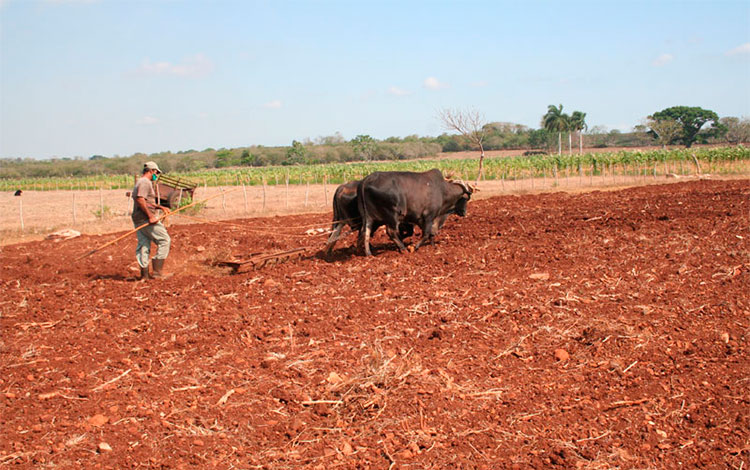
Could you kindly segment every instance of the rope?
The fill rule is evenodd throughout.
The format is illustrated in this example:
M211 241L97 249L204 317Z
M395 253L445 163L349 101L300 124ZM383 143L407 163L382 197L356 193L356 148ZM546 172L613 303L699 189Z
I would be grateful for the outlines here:
M227 225L228 226L240 228L246 231L260 234L296 238L308 238L323 235L327 236L331 233L330 229L323 232L317 232L313 234L304 234L306 235L279 233L278 231L273 231L261 229L256 229L243 225L225 221L213 221L203 218L185 215L186 214L178 214L179 216L202 223ZM317 228L318 223L317 225L296 226L298 227L290 226L284 226L279 228L293 229L298 228Z
M184 215L186 214L178 214L176 215L197 221L208 223L217 223L236 226L238 227L247 228L246 225L235 224L231 222L223 221L212 221L208 219L199 217ZM282 226L279 228L286 229L300 229L319 228L320 223L305 225L293 226ZM343 219L330 222L332 223L344 223L358 219L356 218L347 218L349 219ZM258 230L256 229L247 229L250 230ZM320 222L322 223L328 223L326 222Z

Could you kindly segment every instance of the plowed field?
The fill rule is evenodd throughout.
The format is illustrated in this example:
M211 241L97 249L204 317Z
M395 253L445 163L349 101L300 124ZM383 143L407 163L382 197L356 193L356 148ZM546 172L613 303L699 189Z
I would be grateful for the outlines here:
M76 259L116 237L108 234L0 247L0 326L0 464L12 468L470 469L531 468L749 468L750 452L750 180L692 182L572 195L563 193L498 197L470 202L467 218L450 217L437 241L414 252L399 253L381 231L374 240L375 256L366 259L352 252L353 235L341 240L331 260L319 256L326 234L306 235L306 229L328 226L330 214L311 214L170 227L174 247L167 264L170 279L135 283L134 236L84 259ZM217 260L306 247L307 256L254 270L244 265L237 274L213 265Z

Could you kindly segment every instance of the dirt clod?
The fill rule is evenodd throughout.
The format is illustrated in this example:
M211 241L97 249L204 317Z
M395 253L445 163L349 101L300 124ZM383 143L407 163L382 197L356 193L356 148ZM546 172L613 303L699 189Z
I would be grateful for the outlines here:
M559 348L554 351L554 355L556 359L557 360L562 362L567 361L571 358L570 357L569 353L565 350L561 348Z
M92 426L96 427L100 427L107 423L109 420L109 418L101 414L97 414L88 419L88 423Z

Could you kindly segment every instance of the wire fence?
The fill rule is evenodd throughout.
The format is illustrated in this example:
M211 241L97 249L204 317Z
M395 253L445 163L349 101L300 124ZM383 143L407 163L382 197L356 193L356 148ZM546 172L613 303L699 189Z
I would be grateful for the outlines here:
M481 191L474 198L485 198L495 195L595 187L622 186L661 183L708 176L718 178L734 175L750 175L750 159L696 162L677 160L641 162L625 164L595 162L589 165L567 165L565 169L509 166L502 171L493 173L490 167L479 185ZM128 191L121 189L109 189L102 186L86 190L27 190L16 196L10 191L0 193L0 236L6 238L17 233L43 234L64 228L97 233L130 229L133 204ZM302 213L321 213L321 222L330 216L333 195L338 183L328 183L336 178L323 174L318 185L309 182L295 184L285 179L254 185L214 186L203 184L196 189L193 200L199 203L184 215L207 220L220 220ZM197 223L189 218L175 216L172 223ZM199 202L209 198L205 204Z

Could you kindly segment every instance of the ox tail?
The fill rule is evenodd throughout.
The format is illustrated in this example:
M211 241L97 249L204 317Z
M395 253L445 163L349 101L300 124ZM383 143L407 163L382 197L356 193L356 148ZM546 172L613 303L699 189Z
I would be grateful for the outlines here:
M357 202L359 214L361 218L360 228L357 243L357 248L361 247L366 255L369 251L369 237L368 222L369 218L367 212L367 205L365 202L365 181L363 180L361 184L358 185L357 190Z
M342 223L341 219L342 219L341 209L338 202L340 198L339 197L339 189L337 189L333 197L333 218L331 230L335 230L338 225Z
M342 213L340 205L340 199L339 194L342 188L338 188L335 193L333 199L333 219L331 229L331 233L327 241L325 251L326 255L329 256L332 252L335 245L340 235L342 229L345 223L341 221Z

